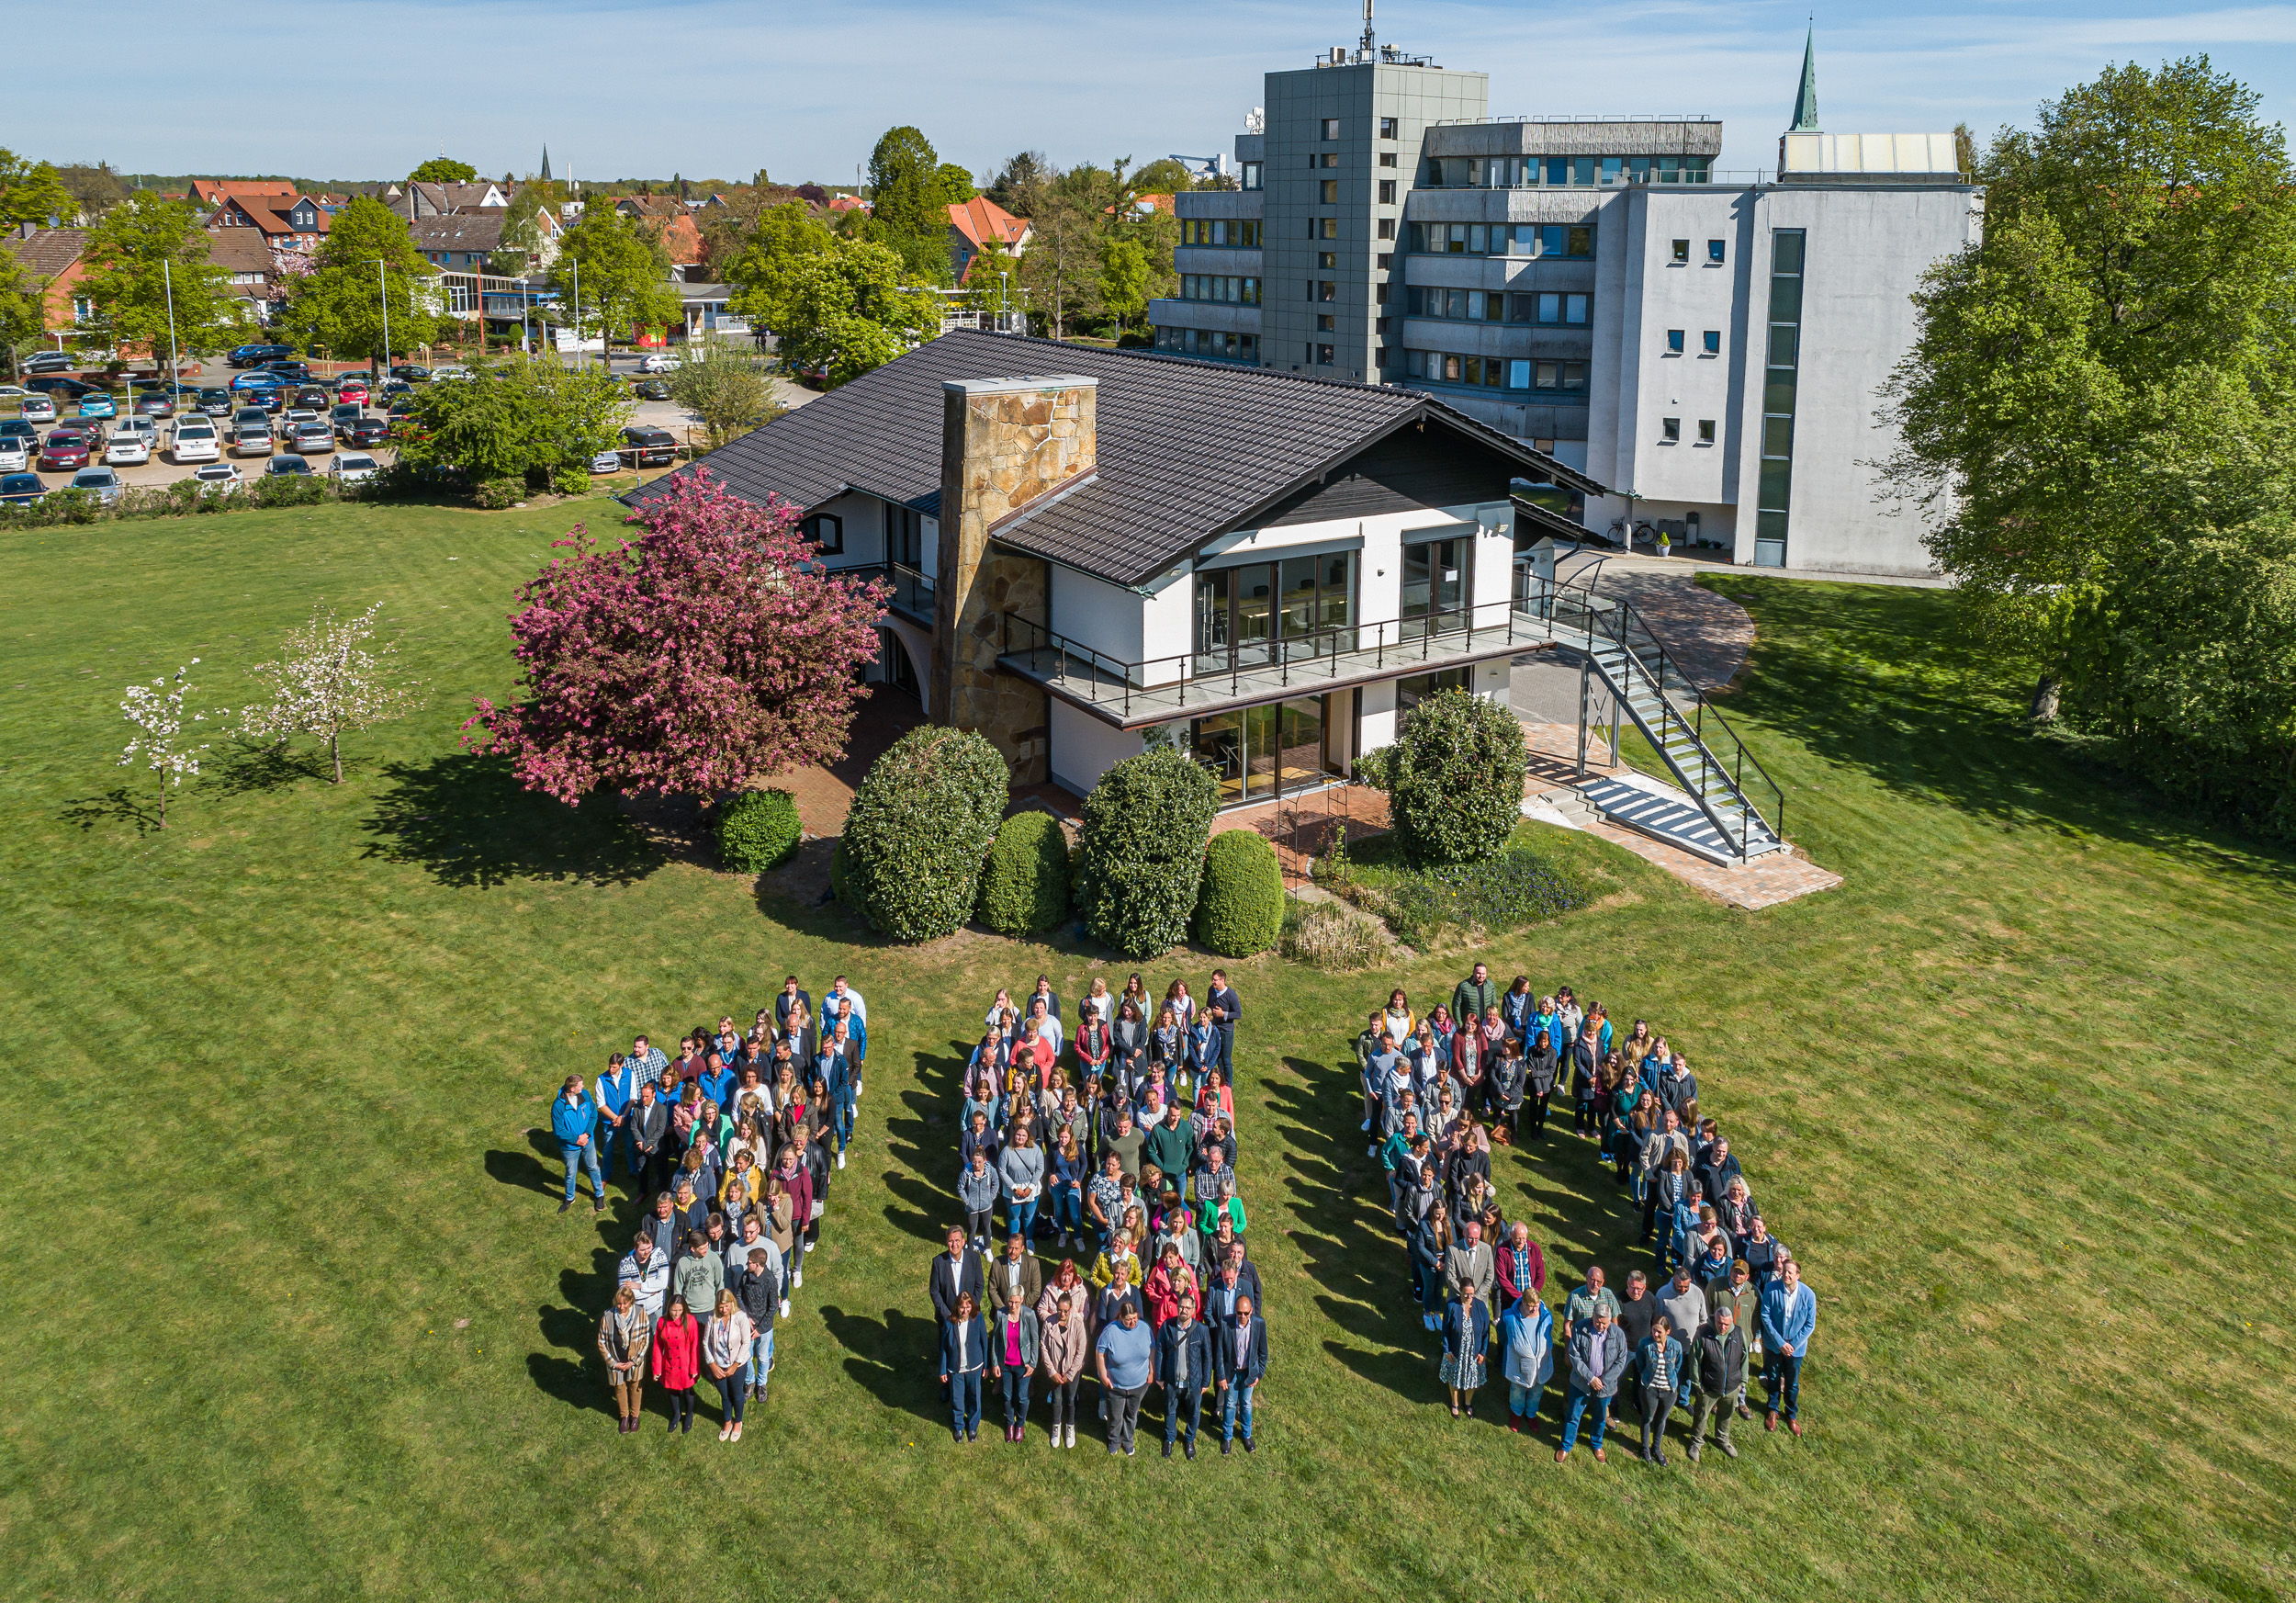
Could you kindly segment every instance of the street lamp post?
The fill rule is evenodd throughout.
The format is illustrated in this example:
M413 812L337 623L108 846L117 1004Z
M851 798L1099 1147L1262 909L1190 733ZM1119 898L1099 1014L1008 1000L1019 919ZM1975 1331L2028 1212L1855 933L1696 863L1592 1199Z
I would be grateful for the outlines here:
M382 370L376 375L378 384L390 367L390 340L388 317L388 299L387 268L385 259L377 258L374 260L378 269L378 291L382 325L383 347L381 367Z
M172 299L172 264L163 257L163 286L169 333L170 356L167 378L171 403L174 396L174 387L178 380L179 360Z

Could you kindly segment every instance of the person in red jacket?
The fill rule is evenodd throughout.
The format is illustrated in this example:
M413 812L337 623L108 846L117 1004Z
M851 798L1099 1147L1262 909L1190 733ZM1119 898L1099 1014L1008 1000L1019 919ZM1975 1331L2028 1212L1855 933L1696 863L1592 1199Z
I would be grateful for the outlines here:
M699 1322L692 1315L684 1297L672 1295L664 1316L656 1322L649 1365L653 1379L663 1386L669 1397L671 1432L691 1431L694 1407L694 1391L699 1376L701 1333Z
M1528 1225L1518 1220L1511 1227L1508 1240L1497 1247L1494 1257L1501 1307L1511 1307L1526 1298L1536 1301L1545 1286L1546 1271L1541 1247L1530 1239Z

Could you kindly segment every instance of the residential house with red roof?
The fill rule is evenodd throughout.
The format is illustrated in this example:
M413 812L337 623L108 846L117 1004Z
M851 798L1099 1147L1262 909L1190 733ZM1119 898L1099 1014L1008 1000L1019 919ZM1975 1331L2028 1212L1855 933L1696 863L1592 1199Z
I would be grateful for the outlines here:
M985 197L976 197L968 201L949 204L951 267L956 283L962 285L973 262L993 241L1015 258L1021 254L1033 232L1030 220L1011 213Z
M43 328L51 333L69 333L89 310L84 299L74 292L86 273L84 254L88 235L84 229L35 229L28 234L0 237L0 248L7 249L28 278L43 284Z

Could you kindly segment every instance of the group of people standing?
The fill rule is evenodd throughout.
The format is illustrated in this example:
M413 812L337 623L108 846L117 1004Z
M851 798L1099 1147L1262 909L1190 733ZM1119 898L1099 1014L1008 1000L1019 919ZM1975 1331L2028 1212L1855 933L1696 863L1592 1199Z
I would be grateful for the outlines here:
M1816 1297L1755 1205L1739 1160L1713 1117L1700 1114L1696 1081L1684 1056L1640 1019L1622 1034L1599 1003L1580 1004L1570 987L1538 995L1522 975L1503 990L1480 962L1424 1016L1401 988L1370 1014L1356 1043L1369 1154L1379 1158L1422 1324L1442 1338L1438 1374L1455 1417L1471 1417L1494 1353L1508 1391L1508 1428L1536 1431L1542 1399L1559 1372L1564 1381L1557 1462L1568 1459L1585 1423L1595 1459L1603 1461L1604 1431L1622 1397L1640 1416L1640 1456L1663 1465L1667 1423L1677 1407L1690 1409L1687 1457L1697 1462L1706 1438L1733 1459L1732 1418L1748 1417L1747 1380L1758 1362L1766 1388L1765 1428L1799 1433L1800 1373L1816 1322ZM1632 1270L1622 1301L1597 1265L1558 1310L1546 1304L1547 1264L1525 1220L1506 1218L1491 1170L1492 1146L1547 1141L1550 1104L1559 1094L1571 1102L1573 1135L1593 1139L1600 1160L1629 1191L1657 1271Z
M775 1321L788 1316L808 1248L818 1241L834 1173L843 1168L862 1089L867 1047L866 1000L839 975L817 1004L793 975L746 1033L728 1015L681 1038L674 1059L639 1034L628 1053L614 1053L593 1087L569 1075L553 1106L552 1127L566 1164L565 1212L576 1202L579 1175L590 1175L596 1212L603 1213L605 1179L619 1159L634 1190L648 1200L628 1252L618 1261L614 1298L601 1318L597 1341L625 1434L639 1428L643 1385L649 1378L665 1392L671 1432L691 1432L697 1383L706 1376L720 1398L721 1441L738 1441L749 1402L764 1403L772 1367Z
M1216 1399L1222 1452L1255 1451L1253 1400L1268 1361L1263 1292L1244 1241L1249 1221L1237 1184L1232 1054L1243 999L1217 969L1200 1000L1177 978L1156 999L1137 972L1116 992L1098 978L1068 1012L1044 975L1019 1002L1004 989L992 1000L962 1075L955 1191L965 1223L947 1230L947 1252L934 1259L928 1287L939 1331L938 1368L957 1443L977 1441L985 1381L1001 1392L1007 1441L1025 1442L1033 1394L1047 1396L1052 1446L1073 1449L1081 1382L1095 1378L1109 1452L1131 1454L1142 1405L1152 1384L1163 1388L1165 1457L1179 1444L1193 1460L1207 1393ZM1063 1256L1049 1279L1035 1252L1041 1238Z

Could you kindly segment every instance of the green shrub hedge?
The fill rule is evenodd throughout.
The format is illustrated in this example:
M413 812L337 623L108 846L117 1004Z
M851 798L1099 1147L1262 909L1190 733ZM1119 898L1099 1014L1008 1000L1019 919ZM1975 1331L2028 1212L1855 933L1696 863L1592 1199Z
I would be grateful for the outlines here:
M1411 859L1424 865L1486 861L1501 851L1519 820L1526 759L1523 726L1506 707L1460 689L1446 689L1422 701L1406 716L1394 746L1386 751L1384 778L1395 834Z
M729 868L747 873L762 873L782 865L796 852L804 832L793 796L782 789L746 790L727 800L716 811L714 821L715 840L720 860Z
M1054 929L1068 918L1071 910L1068 841L1057 818L1031 809L1005 819L990 850L982 874L976 916L981 923L998 933L1017 938Z
M1085 801L1075 874L1077 897L1094 936L1128 956L1143 959L1167 951L1184 939L1198 899L1210 825L1217 808L1217 785L1207 770L1177 751L1165 747L1123 761L1109 768Z
M876 761L856 791L842 839L844 888L838 896L856 904L872 925L893 940L906 943L929 941L951 933L967 921L977 902L982 867L1008 800L1009 768L1000 752L977 732L924 725L903 735Z
M1208 846L1200 892L1194 917L1195 939L1211 951L1228 957L1246 957L1273 947L1282 931L1286 901L1280 865L1272 845L1255 830L1233 828L1212 837Z
M473 500L480 510L501 510L509 508L524 500L528 491L523 478L503 478L478 482L473 489Z

